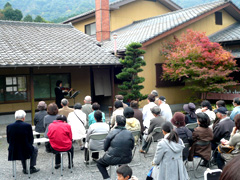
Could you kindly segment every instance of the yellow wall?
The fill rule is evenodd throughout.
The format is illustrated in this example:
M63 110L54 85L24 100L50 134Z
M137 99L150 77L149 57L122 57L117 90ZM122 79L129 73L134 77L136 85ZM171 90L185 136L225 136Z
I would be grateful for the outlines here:
M168 103L171 104L186 103L189 96L189 91L184 91L180 89L183 87L170 87L156 88L156 71L155 64L158 63L162 63L163 59L160 57L160 53L159 53L161 45L162 42L172 40L173 35L176 35L178 37L183 33L185 33L187 29L192 29L197 31L206 32L206 35L210 35L214 33L231 25L237 21L234 19L228 14L224 11L222 11L223 13L223 25L215 25L215 16L214 14L210 15L199 21L188 26L188 27L184 28L169 36L146 47L146 54L144 55L144 59L145 59L147 64L143 69L145 70L139 75L145 77L145 81L143 84L145 88L141 91L143 92L141 93L148 94L154 89L158 91L160 96L162 95L166 97ZM141 103L141 107L142 106L148 102L145 101Z
M136 1L120 7L119 9L111 11L110 14L110 31L112 31L122 27L130 24L134 21L144 19L155 16L163 14L172 11L167 8L158 2L154 2L148 1L139 0L137 1ZM85 33L85 25L95 22L95 17L94 17L75 23L73 23L74 27L81 31Z
M87 95L91 95L90 78L90 68L88 67L80 67L82 68L76 67L60 67L62 68L57 67L55 67L50 68L34 68L34 74L45 74L50 73L48 74L55 73L70 73L71 75L71 82L72 88L76 90L80 90L80 94L75 98L75 102L79 102L83 104L84 97ZM0 104L0 112L11 112L15 111L19 109L27 110L31 110L31 103L29 98L29 102L19 103L14 103ZM29 69L27 68L18 68L14 69L11 68L7 69L0 69L1 71L0 75L7 75L24 74L28 75L29 73ZM73 99L69 99L70 105L71 106L75 105ZM54 99L46 101L47 105L48 104L52 102L55 102L55 99ZM37 106L38 102L35 102L35 106L37 109Z
M77 29L85 33L85 25L87 25L95 22L95 15L94 17L81 21L82 22L73 23L73 26Z
M140 1L136 1L123 6L116 10L112 11L111 10L110 18L111 16L110 28L111 26L111 31L113 31L122 27L130 24L134 22L132 21L135 21L148 18L151 17L163 14L170 12L172 10L170 10L158 2L154 2L148 1L138 0Z

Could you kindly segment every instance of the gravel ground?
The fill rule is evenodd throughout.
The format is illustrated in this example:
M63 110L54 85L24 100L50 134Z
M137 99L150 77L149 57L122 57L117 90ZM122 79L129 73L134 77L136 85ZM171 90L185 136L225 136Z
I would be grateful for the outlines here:
M62 178L60 175L60 169L56 170L54 168L54 174L51 173L52 159L52 154L45 152L45 148L44 144L37 146L39 151L37 161L37 168L41 168L39 172L31 175L31 179L38 180L101 180L102 177L98 170L96 166L90 167L86 166L83 162L84 158L84 151L81 151L77 144L74 142L74 162L73 173L70 173L70 171L67 167L68 163L67 157L68 156L64 155L64 169ZM1 170L0 175L0 180L14 179L12 176L12 162L7 160L8 154L8 145L6 141L6 125L0 125L0 156L1 160L0 167ZM133 170L133 174L138 177L139 180L146 180L146 175L151 168L151 162L154 157L150 157L144 158L143 154L139 153L139 148L138 148L134 157L133 161L129 164ZM22 174L22 167L20 161L17 161L17 180L24 180L28 179L28 175ZM149 153L152 154L155 152L156 144L157 143L153 143L150 148ZM199 167L198 171L198 175L202 175L207 168ZM190 179L195 179L193 175L193 171L188 171ZM188 169L192 169L192 163L189 163ZM112 173L113 177L115 169L113 168ZM205 178L199 178L199 180L203 180ZM135 165L140 163L142 165ZM215 167L211 169L216 169L216 165ZM116 179L114 177L112 179Z

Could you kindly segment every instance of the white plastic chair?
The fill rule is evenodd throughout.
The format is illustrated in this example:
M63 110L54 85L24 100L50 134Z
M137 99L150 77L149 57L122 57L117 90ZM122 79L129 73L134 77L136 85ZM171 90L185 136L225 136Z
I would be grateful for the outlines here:
M96 134L91 134L89 137L89 142L90 142L91 138L93 140L100 140L98 141L103 140L104 140L108 134L109 133L94 133ZM99 152L104 151L104 149L96 150L91 150L91 143L90 143L88 143L89 158L89 165L91 165L90 157L91 159L92 157L92 153L97 152L101 153Z
M162 129L161 127L156 127L153 129L153 133L151 138L151 142L149 143L148 144L146 153L144 155L145 159L147 157L152 157L153 155L154 154L149 155L149 153L147 156L147 154L152 143L157 142L159 141L157 140L158 141L154 141L154 136L153 138L154 134L159 133L161 133L162 135L162 137L164 137L163 134Z
M134 140L136 140L134 144L134 147L132 153L132 159L133 159L136 152L137 146L140 146L140 141L141 131L132 131L132 134L134 138ZM130 165L132 166L136 166L141 165L141 156L139 152L138 155L139 153L139 158L140 162L136 164Z

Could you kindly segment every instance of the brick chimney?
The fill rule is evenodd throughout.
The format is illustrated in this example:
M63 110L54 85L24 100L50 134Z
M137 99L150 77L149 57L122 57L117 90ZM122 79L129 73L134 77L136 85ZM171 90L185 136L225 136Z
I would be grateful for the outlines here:
M101 42L102 41L110 39L110 26L109 9L109 0L95 0L95 6L96 10L95 11L96 29L96 35L97 41Z

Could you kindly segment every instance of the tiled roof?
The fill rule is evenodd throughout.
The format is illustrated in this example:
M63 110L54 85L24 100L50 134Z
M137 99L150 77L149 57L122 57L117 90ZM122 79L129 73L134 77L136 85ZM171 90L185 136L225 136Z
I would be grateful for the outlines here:
M134 22L132 24L112 32L110 41L105 41L103 45L108 51L113 51L114 43L112 36L113 32L117 34L117 49L120 50L125 50L125 46L131 43L132 42L138 42L143 43L152 39L172 29L177 27L210 11L225 4L230 3L223 0L221 1L217 1L200 5L193 7L188 8L179 10L150 18Z
M58 65L63 66L100 65L105 65L120 64L117 58L97 45L98 42L89 36L76 29L70 25L39 23L32 23L8 21L0 21L0 67L13 66L54 66Z
M233 41L240 40L240 22L238 22L234 24L221 31L218 32L210 36L209 37L212 42L222 42Z
M85 16L89 16L94 17L95 15L95 9L91 10L81 14L68 19L62 23L66 24L66 23L78 21L78 19L84 18ZM136 1L137 0L117 0L109 4L109 6L110 10L119 9L121 5L122 6L129 3ZM181 9L181 7L177 5L177 4L170 0L159 0L159 2L163 4L170 9L173 10Z

